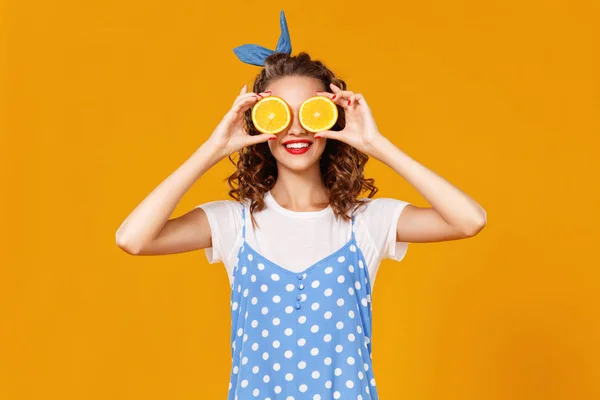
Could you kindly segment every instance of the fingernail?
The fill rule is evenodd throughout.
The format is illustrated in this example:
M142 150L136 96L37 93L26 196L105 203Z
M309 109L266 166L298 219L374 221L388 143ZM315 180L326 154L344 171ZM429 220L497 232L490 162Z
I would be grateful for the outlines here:
M336 98L337 95L334 95L332 98L332 100Z
M257 94L258 96L262 98L263 96L261 94Z
M271 91L266 91L263 93L271 93Z
M321 136L314 136L315 139L317 139L321 138Z
M276 139L276 137L271 137L267 140L272 140Z
M348 105L351 105L351 100L349 100L348 103Z

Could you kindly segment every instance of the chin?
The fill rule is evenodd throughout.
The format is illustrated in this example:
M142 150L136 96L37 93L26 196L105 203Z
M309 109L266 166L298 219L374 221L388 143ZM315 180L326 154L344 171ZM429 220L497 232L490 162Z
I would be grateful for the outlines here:
M319 168L318 159L314 160L298 160L294 161L286 160L285 161L277 160L278 168L282 167L292 171L299 172L309 170L315 167Z

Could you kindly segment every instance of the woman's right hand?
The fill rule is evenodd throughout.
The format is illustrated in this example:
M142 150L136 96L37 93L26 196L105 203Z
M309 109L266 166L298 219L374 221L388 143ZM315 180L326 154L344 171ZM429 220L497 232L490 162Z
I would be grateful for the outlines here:
M213 145L218 151L227 156L247 146L265 142L271 138L276 138L276 135L270 134L249 135L244 128L244 114L249 109L261 98L270 95L270 91L259 94L251 92L247 93L247 85L243 85L240 94L235 100L231 108L224 117L211 135L207 141Z

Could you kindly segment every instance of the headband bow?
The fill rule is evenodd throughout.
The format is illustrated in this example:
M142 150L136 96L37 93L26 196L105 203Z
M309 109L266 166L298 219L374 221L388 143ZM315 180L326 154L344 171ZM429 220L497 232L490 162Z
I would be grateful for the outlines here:
M291 41L283 9L280 14L280 18L281 34L275 50L274 51L255 44L244 44L233 49L234 52L242 62L259 66L264 66L265 60L269 55L280 52L291 54L292 50Z

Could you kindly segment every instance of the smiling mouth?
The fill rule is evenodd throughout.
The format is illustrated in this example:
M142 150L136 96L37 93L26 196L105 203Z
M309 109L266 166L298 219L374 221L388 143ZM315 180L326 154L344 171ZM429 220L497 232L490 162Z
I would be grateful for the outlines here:
M303 142L301 143L296 143L284 144L284 147L287 149L301 149L310 147L313 144L311 143Z
M290 154L295 155L300 155L304 154L308 152L313 143L311 142L294 142L296 143L292 143L284 144L283 146L286 151Z

